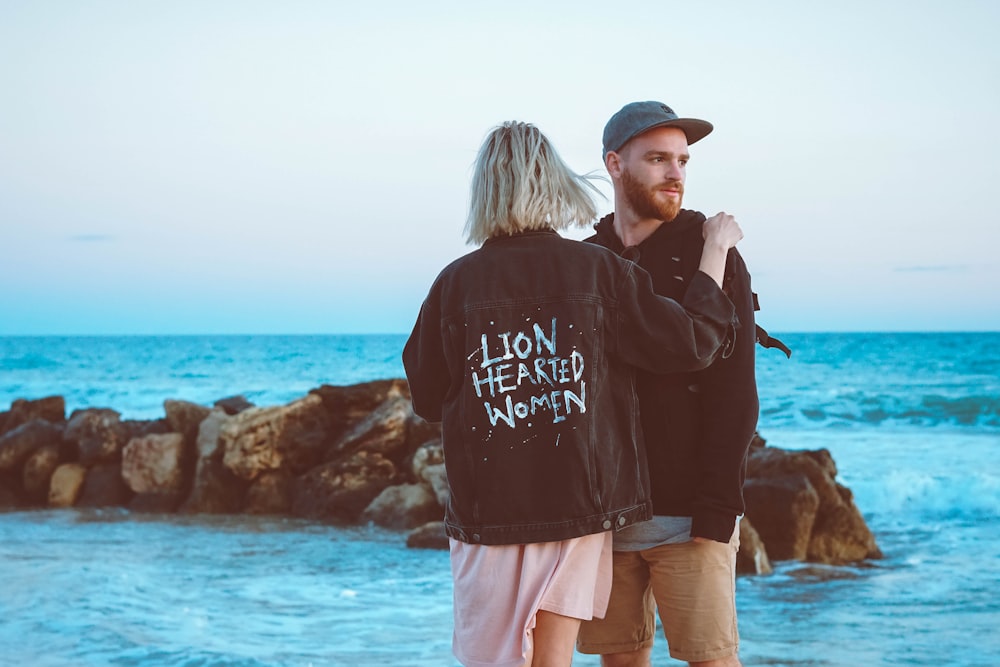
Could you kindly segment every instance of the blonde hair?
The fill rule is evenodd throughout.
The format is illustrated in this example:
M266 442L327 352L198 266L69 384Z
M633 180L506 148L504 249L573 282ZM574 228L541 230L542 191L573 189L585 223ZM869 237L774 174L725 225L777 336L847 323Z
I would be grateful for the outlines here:
M546 137L533 125L509 120L493 129L486 138L477 156L471 186L471 200L465 231L468 243L480 244L491 237L509 235L530 230L550 229L560 230L574 226L586 226L594 220L597 210L588 190L601 194L591 180L600 177L578 175L567 167Z

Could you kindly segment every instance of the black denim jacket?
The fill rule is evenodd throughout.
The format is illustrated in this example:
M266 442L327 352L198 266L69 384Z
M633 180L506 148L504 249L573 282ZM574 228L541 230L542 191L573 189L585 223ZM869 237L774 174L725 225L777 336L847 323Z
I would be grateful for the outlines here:
M681 304L655 295L647 272L603 248L563 238L550 230L493 239L443 269L431 288L402 354L415 412L428 421L440 421L450 495L445 519L448 536L470 543L511 544L560 540L623 527L651 517L651 503L634 382L635 367L661 373L703 368L712 362L735 318L733 304L705 273L696 274Z

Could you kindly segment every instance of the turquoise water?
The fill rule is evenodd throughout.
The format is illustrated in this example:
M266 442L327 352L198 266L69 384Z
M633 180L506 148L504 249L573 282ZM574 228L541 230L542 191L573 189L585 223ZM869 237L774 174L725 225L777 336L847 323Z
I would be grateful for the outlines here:
M795 351L790 361L776 351L760 350L758 366L762 405L760 432L774 447L831 449L840 471L839 480L851 488L886 557L857 567L828 567L782 562L771 577L740 577L737 591L743 662L748 666L1000 665L1000 604L995 597L1000 568L1000 334L801 334L781 336ZM450 665L450 579L446 553L405 549L402 534L370 528L344 529L276 518L149 516L116 510L0 513L0 665ZM286 402L323 383L344 384L401 375L402 336L0 338L0 411L16 398L64 394L69 408L114 407L127 418L159 418L164 398L180 398L206 403L237 392L262 405ZM672 665L661 636L654 650L654 665ZM596 659L578 655L574 665L597 667Z

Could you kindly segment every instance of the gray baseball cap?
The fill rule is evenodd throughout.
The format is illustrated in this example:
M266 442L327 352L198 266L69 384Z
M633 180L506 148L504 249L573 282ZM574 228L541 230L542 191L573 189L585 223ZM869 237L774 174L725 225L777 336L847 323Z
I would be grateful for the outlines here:
M677 127L685 133L689 145L693 144L708 135L713 129L713 125L707 121L690 118L680 118L668 105L655 101L645 101L627 104L610 118L605 127L603 135L603 156L610 151L617 152L630 140L640 134L656 127L667 126Z

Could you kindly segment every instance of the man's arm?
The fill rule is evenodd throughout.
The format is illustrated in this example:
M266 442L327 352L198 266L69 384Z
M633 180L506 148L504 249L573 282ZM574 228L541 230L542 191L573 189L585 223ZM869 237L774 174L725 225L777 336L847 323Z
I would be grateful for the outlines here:
M739 325L729 354L718 358L711 366L698 374L698 381L702 440L699 455L699 488L693 511L692 536L728 543L735 527L736 516L744 512L742 489L745 475L746 455L758 421L759 405L755 374L755 334L754 311L749 272L735 248L730 254L730 270L727 277L726 290L735 306Z

